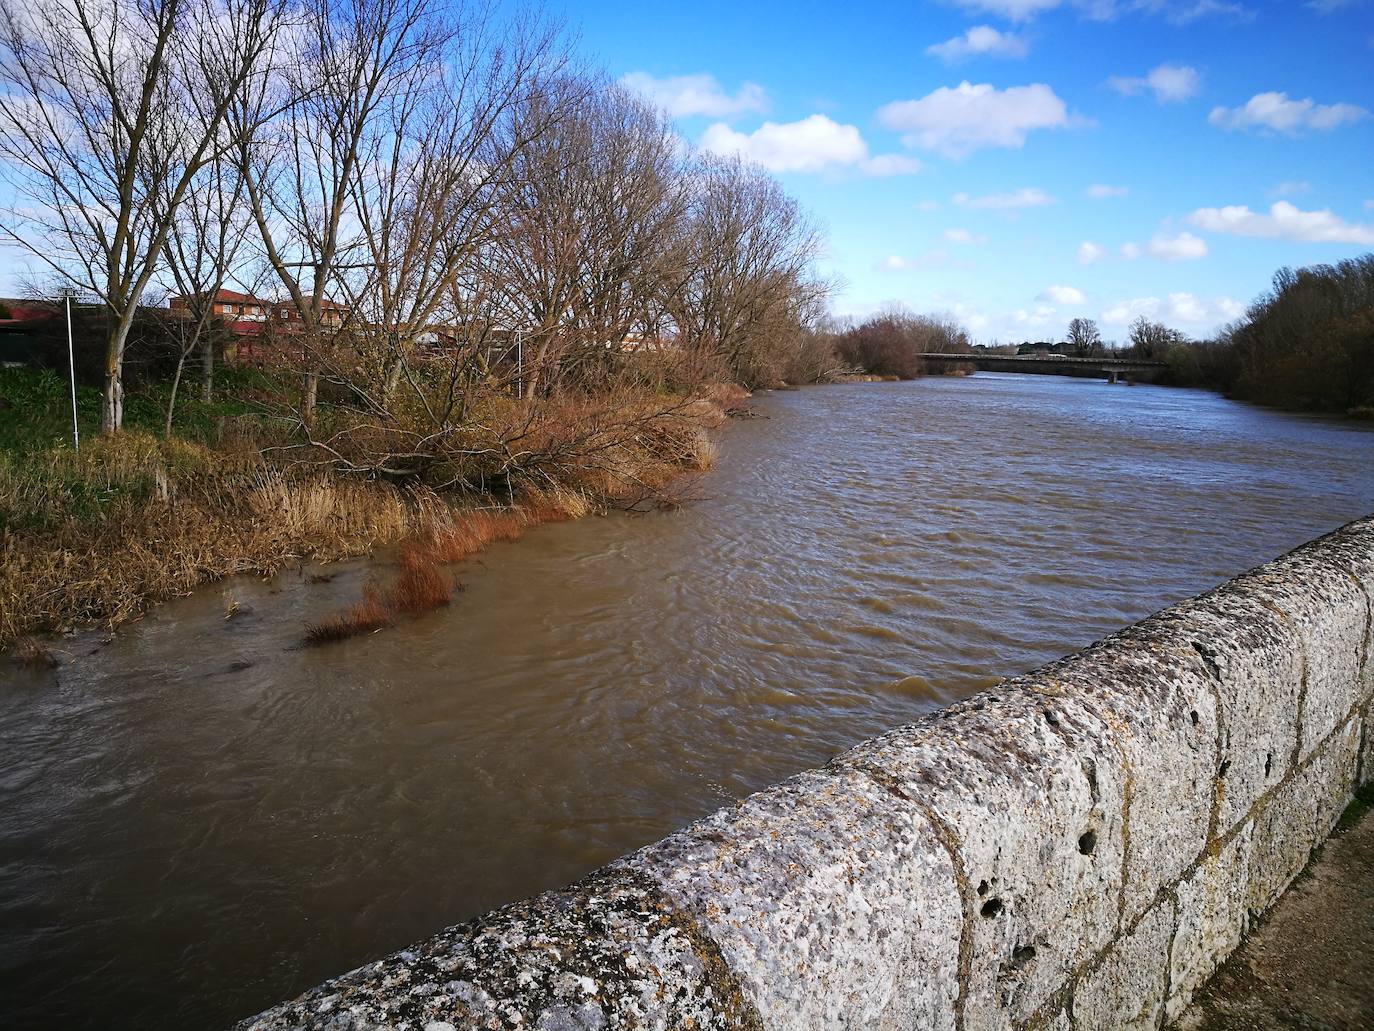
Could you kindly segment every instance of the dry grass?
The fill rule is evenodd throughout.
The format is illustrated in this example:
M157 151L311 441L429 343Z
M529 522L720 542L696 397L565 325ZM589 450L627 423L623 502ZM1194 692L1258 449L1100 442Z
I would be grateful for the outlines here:
M364 589L363 598L358 602L316 624L308 624L306 628L306 642L312 644L322 644L343 640L366 633L377 631L391 624L393 614L376 589L370 586Z
M240 573L269 575L309 557L327 561L365 553L376 546L394 543L433 524L440 506L434 498L382 484L340 480L321 473L298 474L262 469L185 479L167 498L116 495L91 516L68 516L46 526L0 525L0 644L39 630L63 631L95 622L113 626L133 618L154 601L185 594L204 583Z
M401 571L393 585L310 630L311 640L330 640L384 627L398 614L424 611L447 603L456 585L440 567L470 557L494 542L517 540L529 525L578 517L611 505L629 508L669 504L663 487L677 475L710 467L716 449L701 427L718 424L743 392L721 391L720 396L664 406L662 399L575 399L549 404L525 432L520 445L538 460L511 466L514 507L469 507L430 491L303 466L272 466L254 451L229 453L131 432L93 442L78 455L60 449L19 459L0 453L0 646L39 631L63 631L94 623L114 626L137 616L150 604L233 574L269 575L308 559L328 561L366 553L380 546L401 544Z

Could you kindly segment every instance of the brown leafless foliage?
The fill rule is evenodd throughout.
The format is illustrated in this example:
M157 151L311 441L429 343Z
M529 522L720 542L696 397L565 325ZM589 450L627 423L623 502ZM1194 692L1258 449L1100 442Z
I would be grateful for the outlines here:
M264 402L281 430L271 452L350 474L460 487L553 489L552 464L581 476L631 480L625 455L648 439L676 454L677 415L720 379L755 385L830 376L837 362L815 325L827 287L812 274L820 235L778 184L758 167L688 153L666 115L604 78L572 70L557 36L537 21L504 20L486 0L440 5L424 0L100 0L49 1L61 24L49 29L11 0L0 0L8 93L0 96L0 154L36 153L19 167L35 206L27 239L37 248L58 237L64 247L46 250L56 269L101 297L111 317L106 429L120 425L124 346L140 295L153 283L191 299L185 316L169 320L179 351L164 428L169 431L186 361L199 352L203 384L213 377L212 296L226 284L282 298L257 341L275 368L299 374L300 389Z
M511 148L515 165L500 198L501 224L493 235L481 272L500 294L509 324L521 330L530 352L525 396L551 392L566 380L581 382L600 380L615 349L632 329L655 339L666 330L661 316L664 291L681 273L681 246L688 185L678 166L675 142L665 117L619 87L565 75L523 103L511 121L511 133L526 143Z
M859 372L909 379L917 377L926 372L941 373L948 371L944 366L954 364L933 362L922 358L923 353L967 353L971 348L966 334L954 319L939 316L918 315L898 306L889 308L839 335L836 345L839 356Z
M679 333L688 346L710 349L722 357L741 383L752 386L779 382L788 352L795 346L803 326L820 315L827 287L813 277L812 266L820 247L820 235L776 182L760 169L736 159L702 158L695 172L684 279L673 297L671 310Z
M243 181L232 163L220 161L208 166L193 180L173 218L165 245L163 276L170 291L181 297L184 308L166 313L167 334L178 343L179 353L168 399L163 436L171 436L176 403L186 361L194 352L200 354L202 399L208 401L212 393L218 334L213 301L226 282L236 277L250 224L242 205Z

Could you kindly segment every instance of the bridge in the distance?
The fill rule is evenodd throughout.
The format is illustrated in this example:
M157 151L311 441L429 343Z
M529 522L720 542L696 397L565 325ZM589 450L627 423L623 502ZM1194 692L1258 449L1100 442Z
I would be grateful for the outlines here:
M919 355L923 360L935 362L971 363L979 370L1105 378L1114 383L1120 378L1152 373L1167 367L1165 362L1128 358L1097 357L1091 358L1060 355L1015 355L991 354L986 352L958 353L927 352Z

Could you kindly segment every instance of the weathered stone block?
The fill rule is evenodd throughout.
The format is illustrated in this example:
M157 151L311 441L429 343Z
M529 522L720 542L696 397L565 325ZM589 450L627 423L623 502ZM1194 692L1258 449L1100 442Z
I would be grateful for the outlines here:
M1357 762L1357 775L1356 787L1374 784L1374 703L1366 703L1362 711L1360 720L1361 730L1361 743L1360 752Z
M1345 719L1364 696L1362 661L1369 619L1366 592L1349 571L1322 554L1320 549L1301 549L1230 583L1227 589L1263 599L1283 612L1297 626L1304 643L1306 679L1300 729L1299 758L1305 758Z
M1162 612L1147 622L1176 647L1193 649L1211 676L1221 705L1219 750L1214 785L1217 808L1216 834L1225 834L1245 819L1258 799L1280 781L1290 769L1297 745L1297 720L1303 684L1303 640L1294 624L1271 606L1243 592L1223 588Z
M1368 618L1362 658L1362 693L1365 700L1374 699L1374 516L1350 524L1304 547L1299 551L1314 553L1349 571L1366 596Z
M1248 926L1246 904L1253 825L1247 821L1240 826L1228 842L1211 855L1176 888L1177 908L1176 929L1170 953L1170 996L1167 1002L1166 1018L1170 1023L1180 1016L1195 992L1205 984L1220 964L1239 944Z
M1032 678L1008 684L844 753L834 765L869 771L893 783L948 830L960 861L969 942L963 1010L966 1027L999 1028L1026 1019L1063 986L1070 973L1108 943L1116 931L1120 901L1123 839L1121 829L1122 769L1107 723L1074 700L1035 693L1039 683Z
M1217 768L1217 707L1213 684L1198 655L1150 621L1112 637L1033 675L1036 680L1058 688L1103 718L1110 728L1110 738L1123 754L1126 780L1124 791L1125 854L1121 919L1129 925L1196 861L1206 844L1215 794L1214 775Z
M569 888L509 906L329 982L240 1026L255 1031L313 1028L365 1031L384 1028L703 1029L936 1028L1152 1028L1173 1017L1239 939L1250 916L1270 906L1334 825L1357 778L1374 782L1374 628L1374 519L1362 521L1079 653L851 750L823 770L799 775L610 866Z
M448 929L415 946L341 976L239 1025L241 1031L292 1031L305 1028L327 1028L331 1031L364 1031L437 1025L466 1029L533 1027L553 1029L598 1029L759 1028L757 1015L748 1007L714 949L700 937L693 925L671 909L648 878L624 868L602 870L579 884L503 908L483 918Z
M1360 738L1360 721L1351 720L1340 729L1312 759L1269 797L1255 815L1246 904L1251 914L1259 914L1268 908L1309 861L1312 850L1326 838L1347 804L1353 785Z
M1116 942L1097 967L1086 975L1075 992L1072 1010L1074 1027L1083 1031L1152 1031L1159 1026L1167 988L1169 946L1174 930L1174 901L1166 898L1143 916L1133 930Z
M916 807L870 776L853 770L831 769L799 775L635 854L626 862L652 877L677 910L691 914L706 936L713 941L766 1028L952 1028L959 989L959 943L963 917L954 864L937 831Z

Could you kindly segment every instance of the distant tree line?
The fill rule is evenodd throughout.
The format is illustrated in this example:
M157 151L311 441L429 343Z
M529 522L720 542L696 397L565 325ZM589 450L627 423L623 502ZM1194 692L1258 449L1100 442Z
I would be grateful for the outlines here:
M833 329L829 336L836 367L843 371L906 379L947 371L942 364L921 358L926 353L969 353L972 349L967 333L957 322L948 316L915 314L898 305L886 309L858 324Z
M1372 254L1329 265L1280 270L1274 277L1272 288L1253 303L1242 318L1225 327L1212 341L1190 341L1174 330L1141 318L1131 328L1131 355L1167 362L1165 383L1213 388L1237 399L1298 410L1374 415L1374 258Z

